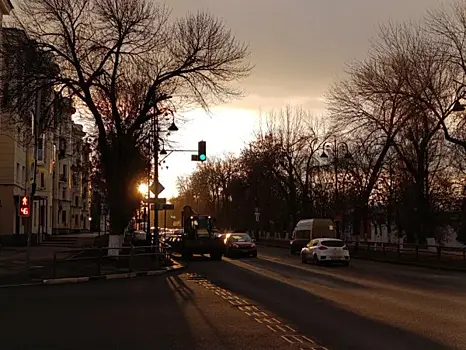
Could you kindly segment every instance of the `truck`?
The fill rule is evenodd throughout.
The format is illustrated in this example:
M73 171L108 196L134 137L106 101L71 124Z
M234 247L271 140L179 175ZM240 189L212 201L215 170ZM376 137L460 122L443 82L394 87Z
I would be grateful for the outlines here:
M181 254L184 260L190 260L194 254L202 255L209 254L212 260L221 260L225 250L223 241L214 233L214 227L215 219L208 215L201 215L196 212L189 206L185 206L182 211L181 218L183 233L180 238L171 243L171 251Z
M301 220L297 223L290 240L290 253L295 254L301 251L301 249L309 243L311 239L320 238L338 238L334 223L332 219L326 218L317 218L313 219L309 219Z

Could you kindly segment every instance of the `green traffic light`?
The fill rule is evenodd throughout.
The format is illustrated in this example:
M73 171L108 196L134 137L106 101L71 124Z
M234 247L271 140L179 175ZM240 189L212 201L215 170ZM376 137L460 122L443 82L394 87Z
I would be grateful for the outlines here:
M205 154L201 154L199 157L199 158L201 161L205 161L206 159L206 155Z

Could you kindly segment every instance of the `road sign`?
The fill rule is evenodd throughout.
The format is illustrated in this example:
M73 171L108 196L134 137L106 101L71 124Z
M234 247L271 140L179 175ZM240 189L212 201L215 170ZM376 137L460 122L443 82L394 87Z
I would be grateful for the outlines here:
M20 198L20 202L19 215L25 217L29 217L30 215L30 206L29 197L25 196L23 196Z
M159 181L158 184L157 189L155 188L155 184L152 184L150 187L150 191L153 193L157 196L162 192L163 192L165 188L164 187Z
M174 210L174 204L165 204L159 203L155 206L157 206L157 210Z
M255 213L255 218L256 222L259 222L260 218L260 213L258 212Z

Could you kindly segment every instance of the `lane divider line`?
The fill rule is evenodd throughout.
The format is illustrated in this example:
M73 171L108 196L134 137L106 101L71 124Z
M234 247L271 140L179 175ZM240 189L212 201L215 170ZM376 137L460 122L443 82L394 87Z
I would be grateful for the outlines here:
M190 273L185 275L191 276L187 279L204 287L223 299L252 319L256 322L263 325L268 329L275 334L279 333L283 334L279 337L291 345L299 345L301 350L329 350L326 348L319 345L314 341L305 335L298 334L295 329L285 324L277 318L269 316L266 312L262 311L255 305L251 304L251 302L238 296L231 292L222 288L203 278L195 273Z

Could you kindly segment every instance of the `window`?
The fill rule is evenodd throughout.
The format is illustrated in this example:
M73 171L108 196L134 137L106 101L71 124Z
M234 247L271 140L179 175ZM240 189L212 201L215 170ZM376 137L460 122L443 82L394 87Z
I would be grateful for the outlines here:
M295 239L310 239L311 231L309 230L297 230Z
M67 165L63 165L63 175L66 179L67 175Z
M37 208L38 210L37 205L39 203L35 202L34 203L34 226L38 226L38 221L39 215L37 215L38 211L37 212Z
M66 189L63 189L62 194L62 199L65 200L66 200Z
M251 240L250 236L246 235L231 235L231 241L234 242L251 242Z
M44 161L44 144L44 140L41 136L39 139L38 137L37 150L37 156L38 161Z
M63 210L62 213L62 218L61 216L62 222L62 223L66 223L66 210Z
M65 150L66 152L66 140L62 138L59 141L59 150L64 152Z
M42 171L40 174L40 187L45 188L45 175Z
M16 163L16 178L17 182L20 182L20 164L18 163Z
M342 247L346 244L343 241L339 240L326 240L321 242L321 245L328 247Z
M77 215L75 215L75 223L76 227L78 224L79 216Z
M75 196L75 206L78 206L79 204L79 197L77 196Z
M21 177L21 182L24 184L26 181L26 175L25 166L22 166Z

